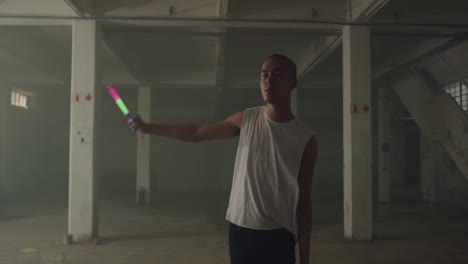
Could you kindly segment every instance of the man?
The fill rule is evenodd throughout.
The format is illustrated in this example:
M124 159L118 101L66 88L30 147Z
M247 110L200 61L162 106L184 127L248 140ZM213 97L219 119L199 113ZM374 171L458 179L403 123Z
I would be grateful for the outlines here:
M262 65L260 82L261 94L267 105L248 109L234 114L223 121L217 123L204 125L161 125L144 123L140 118L127 117L127 121L132 129L142 132L194 142L240 136L235 166L229 205L226 218L230 222L229 239L230 259L233 264L273 263L284 264L295 263L295 243L299 244L301 264L309 263L310 232L311 226L311 201L310 196L312 179L317 153L317 144L314 136L304 124L295 118L291 110L291 93L296 86L296 64L284 55L274 54L267 58Z

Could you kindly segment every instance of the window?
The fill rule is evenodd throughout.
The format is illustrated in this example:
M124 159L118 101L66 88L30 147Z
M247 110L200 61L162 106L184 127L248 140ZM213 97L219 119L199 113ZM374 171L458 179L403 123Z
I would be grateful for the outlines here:
M31 99L33 98L34 94L27 92L19 90L13 89L11 92L11 105L17 107L26 109L30 109L31 107L32 100Z
M468 89L465 84L459 81L455 81L457 82L452 82L445 85L443 88L444 91L452 96L455 100L465 112L468 112Z

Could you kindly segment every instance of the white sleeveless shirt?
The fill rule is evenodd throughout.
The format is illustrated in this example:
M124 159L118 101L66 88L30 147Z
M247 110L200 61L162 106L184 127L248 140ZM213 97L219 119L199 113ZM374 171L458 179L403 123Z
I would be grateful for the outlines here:
M306 144L313 134L303 123L296 119L282 123L271 120L266 113L266 106L245 109L241 127L229 204L227 212L226 220L236 225L248 228L266 230L270 229L285 228L291 232L297 240L297 223L296 210L299 198L298 178L302 157Z

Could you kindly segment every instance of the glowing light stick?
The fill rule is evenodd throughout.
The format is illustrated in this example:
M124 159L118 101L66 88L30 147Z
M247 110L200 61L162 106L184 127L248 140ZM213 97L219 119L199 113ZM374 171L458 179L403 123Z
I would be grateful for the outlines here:
M125 116L129 114L129 110L128 109L113 86L112 85L108 85L107 88L108 91L111 96L114 100L117 105L121 111Z

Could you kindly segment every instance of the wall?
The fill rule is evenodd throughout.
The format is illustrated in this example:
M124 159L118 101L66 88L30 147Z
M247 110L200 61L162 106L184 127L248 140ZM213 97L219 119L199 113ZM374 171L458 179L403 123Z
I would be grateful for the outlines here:
M299 100L298 101L300 118L315 132L318 143L318 157L314 179L316 183L338 186L341 188L343 180L343 169L342 116L342 89L337 87L325 89L313 89L307 88L298 90Z
M67 193L68 169L69 119L69 92L62 87L46 86L28 86L21 87L8 85L8 97L10 88L19 88L33 93L31 108L25 109L11 106L9 99L6 107L7 117L6 127L2 128L8 134L5 146L6 153L5 162L5 168L4 187L13 199L19 199L46 195L63 194Z

